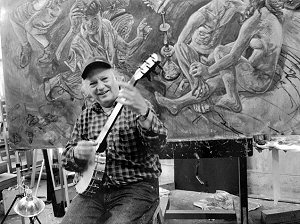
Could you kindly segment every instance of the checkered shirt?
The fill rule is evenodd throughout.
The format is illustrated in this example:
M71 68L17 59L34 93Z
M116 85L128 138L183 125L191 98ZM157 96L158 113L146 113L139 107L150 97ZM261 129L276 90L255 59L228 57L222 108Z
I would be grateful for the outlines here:
M106 160L105 174L103 178L104 185L108 185L119 186L145 179L146 178L158 178L161 173L161 166L157 153L162 149L166 142L167 130L154 112L152 121L151 128L147 130L140 126L137 113L124 106L121 112L107 137ZM105 114L100 105L96 103L89 107L83 110L76 123L70 140L67 144L62 156L63 165L66 170L80 172L84 169L85 162L74 157L74 148L79 140L96 140L96 139L104 126L109 116ZM148 106L153 110L152 105L147 101Z

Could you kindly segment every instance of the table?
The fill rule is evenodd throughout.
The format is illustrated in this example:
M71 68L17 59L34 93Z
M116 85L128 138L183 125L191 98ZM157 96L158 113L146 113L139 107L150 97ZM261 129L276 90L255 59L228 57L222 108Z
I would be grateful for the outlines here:
M273 193L273 197L274 205L277 205L279 200L280 200L280 179L279 158L279 150L282 150L286 152L300 152L300 135L288 135L284 136L274 136L269 138L269 140L254 142L254 145L257 149L261 150L268 149L272 151L272 177Z
M238 158L239 180L240 211L240 223L248 223L248 202L247 179L247 157L253 155L253 138L236 138L234 139L199 140L169 140L165 148L160 154L160 159L194 159L196 155L200 158L221 158L236 157ZM165 219L230 219L235 218L236 214L232 211L212 211L178 210L180 211L172 210L167 210L165 214Z

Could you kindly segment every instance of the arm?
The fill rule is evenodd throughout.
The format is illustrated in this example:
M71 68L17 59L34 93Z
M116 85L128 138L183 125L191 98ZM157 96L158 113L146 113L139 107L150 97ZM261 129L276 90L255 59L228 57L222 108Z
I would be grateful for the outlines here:
M237 39L234 43L232 48L229 54L226 55L214 64L208 68L208 72L210 76L211 77L215 76L218 72L228 68L229 67L235 65L241 57L243 53L249 46L250 42L252 38L255 33L259 28L258 26L260 22L260 20L258 12L256 12L253 16L246 21L241 28Z
M261 60L262 61L265 54L267 48L267 44L262 40L258 38L253 38L250 43L250 47L254 50L253 51L251 55L248 59L252 66L257 67L255 66L261 64Z
M132 42L127 43L123 38L118 35L116 30L111 26L111 27L116 38L115 43L116 48L122 52L128 54L126 55L131 56L141 45L147 37L151 31L152 29L147 24L145 21L146 19L144 18L140 23L138 27L137 28L137 34L136 38L131 41Z
M230 2L232 5L233 6L229 8L233 8L235 11L235 12L243 14L244 12L245 14L245 11L251 3L250 0L230 0Z
M86 161L75 158L74 154L74 150L77 145L78 141L81 139L82 135L82 131L80 125L82 118L82 116L81 115L77 121L76 121L71 137L71 139L67 144L62 154L62 164L65 169L71 171L79 172L85 169Z
M163 123L159 120L156 114L153 109L153 107L149 101L145 101L150 109L149 115L147 117L145 121L141 121L138 117L137 122L137 128L138 128L141 139L141 141L143 145L148 152L157 154L161 151L163 147L166 143L167 135L167 130Z
M63 39L59 45L55 53L57 60L60 60L62 54L64 49L65 49L68 44L68 43L72 42L73 37L80 31L80 26L82 22L84 6L82 2L80 1L78 1L71 7L69 15L70 23L71 23L70 28L68 32Z
M201 7L200 9L190 16L190 17L187 23L184 27L179 36L178 39L177 43L182 43L182 42L186 43L186 44L190 42L191 40L192 35L196 29L205 23L205 17L203 13L203 9Z
M154 111L152 106L150 102L144 99L144 98L138 90L137 88L127 83L121 82L118 84L121 88L117 101L118 102L131 108L135 112L139 115L145 115L146 119L145 117L143 120L141 116L137 116L137 128L139 132L140 138L141 136L141 141L146 150L151 153L158 153L166 143L167 131L162 122L158 118ZM147 112L149 107L149 113Z

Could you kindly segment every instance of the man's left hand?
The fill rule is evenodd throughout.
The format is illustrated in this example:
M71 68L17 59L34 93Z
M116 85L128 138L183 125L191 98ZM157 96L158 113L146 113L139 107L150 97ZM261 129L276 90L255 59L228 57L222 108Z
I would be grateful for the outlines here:
M143 37L141 38L146 39L150 32L151 32L152 28L148 25L147 26L146 18L144 18L139 24L137 28L137 37Z
M197 98L201 98L207 96L209 93L209 87L205 80L203 78L204 73L205 75L206 70L204 66L199 62L195 62L191 64L189 73L193 78L194 82L191 85L192 91L192 95L196 97Z
M127 83L123 82L120 82L118 83L121 88L117 101L118 102L131 108L131 109L139 114L144 114L147 112L148 106L144 98L141 94L137 88Z

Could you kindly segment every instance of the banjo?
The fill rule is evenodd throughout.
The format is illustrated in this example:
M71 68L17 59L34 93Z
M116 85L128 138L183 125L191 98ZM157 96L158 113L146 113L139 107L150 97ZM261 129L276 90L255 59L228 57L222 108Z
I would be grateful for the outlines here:
M82 172L78 173L78 181L75 187L77 192L78 193L83 194L89 196L93 195L98 188L100 187L95 183L100 181L98 176L103 176L105 168L106 159L104 155L96 152L99 147L106 141L106 138L111 128L114 124L123 107L123 104L117 103L108 119L96 140L97 145L93 154L90 158L85 168ZM155 68L159 63L159 58L157 54L153 53L136 71L128 83L135 86L138 81L145 76L149 75Z

